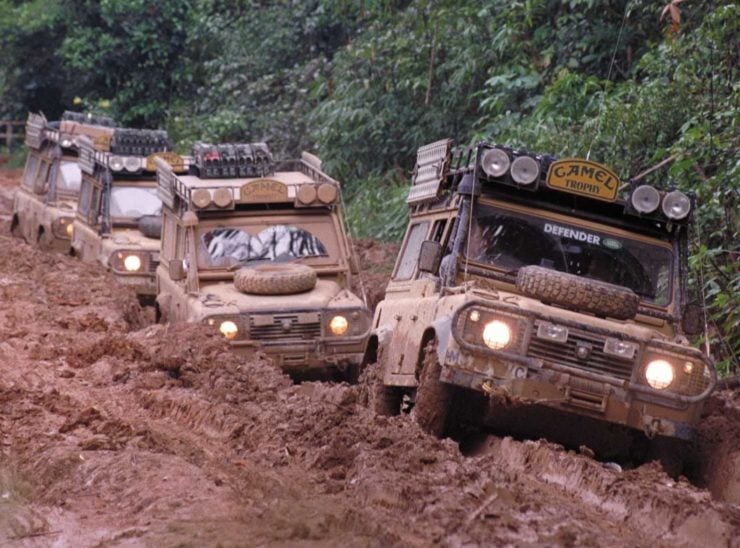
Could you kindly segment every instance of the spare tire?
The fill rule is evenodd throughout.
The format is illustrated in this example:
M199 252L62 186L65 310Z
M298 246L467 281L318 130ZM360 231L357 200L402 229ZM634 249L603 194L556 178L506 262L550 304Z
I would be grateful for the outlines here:
M250 268L241 268L234 275L234 286L241 292L261 295L292 294L305 292L310 290L316 285L317 277L316 272L311 268L305 265L286 263L288 264L263 264Z
M519 269L517 277L516 286L523 294L540 300L548 304L559 305L566 308L583 312L593 313L598 316L607 317L624 320L633 318L636 314L640 298L630 289L537 266L527 266Z
M159 215L146 215L139 218L138 228L141 233L147 237L157 239L161 239L162 225L162 217Z

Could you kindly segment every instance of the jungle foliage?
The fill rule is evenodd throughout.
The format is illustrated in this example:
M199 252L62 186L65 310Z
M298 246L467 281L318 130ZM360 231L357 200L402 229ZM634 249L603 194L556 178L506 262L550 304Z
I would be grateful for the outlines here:
M669 180L679 188L696 192L700 202L692 262L696 288L705 292L710 304L712 345L727 369L740 348L740 258L738 211L740 176L738 124L738 55L740 7L732 1L683 0L525 0L478 2L467 0L161 0L0 0L0 118L22 119L28 110L42 110L52 118L66 108L104 110L123 123L165 127L184 150L195 140L267 140L279 156L310 148L321 155L329 172L344 182L350 223L356 235L397 239L404 227L406 187L418 145L449 136L462 145L486 139L559 155L586 155L613 166L626 180L669 158L648 180Z

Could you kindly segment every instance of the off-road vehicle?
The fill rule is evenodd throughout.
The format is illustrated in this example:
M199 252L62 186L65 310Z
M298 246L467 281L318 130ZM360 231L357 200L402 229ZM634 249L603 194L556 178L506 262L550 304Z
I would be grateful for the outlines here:
M486 143L452 154L450 141L440 141L420 148L408 200L411 220L384 300L377 306L366 362L377 363L379 380L373 405L380 414L396 413L403 401L426 431L442 437L461 413L483 422L493 399L520 408L538 406L545 431L558 421L590 416L592 426L622 425L621 430L660 439L691 439L702 405L717 381L713 361L689 344L686 335L697 330L697 308L687 300L687 237L694 198L672 188L661 189L636 181L621 181L611 168L584 159L561 159Z
M346 380L355 381L372 320L363 300L351 291L355 259L344 227L339 183L323 173L319 159L305 152L300 159L275 163L265 143L197 145L193 151L191 174L179 175L164 162L157 161L160 194L164 207L161 263L157 270L157 308L165 321L201 322L216 327L236 350L262 349L285 371L299 375L330 372L342 374Z
M166 132L157 130L115 128L110 143L110 151L104 152L96 149L90 139L80 138L79 164L83 174L70 251L84 261L99 262L109 268L120 282L133 287L142 302L153 301L156 294L155 272L159 262L162 205L157 192L155 157L171 163L174 170L183 171L187 169L187 159L170 151Z
M21 184L15 195L11 229L14 235L22 237L29 243L48 249L66 252L69 248L81 178L81 173L77 164L78 148L78 138L84 135L94 140L95 145L107 151L112 133L112 119L105 117L84 115L79 113L65 112L60 121L48 122L43 114L29 114L26 125L26 142L28 154Z

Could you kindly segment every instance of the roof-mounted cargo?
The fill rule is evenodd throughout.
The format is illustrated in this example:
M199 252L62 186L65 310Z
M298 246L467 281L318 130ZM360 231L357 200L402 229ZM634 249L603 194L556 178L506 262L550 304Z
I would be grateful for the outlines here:
M175 173L186 172L190 162L189 158L181 156L168 150L167 132L163 131L117 128L113 134L114 141L118 137L117 145L111 144L111 151L99 150L89 138L83 137L79 139L80 152L79 157L79 164L82 171L92 176L97 165L108 169L115 174L138 175L145 173L153 174L156 170L155 158L159 158L165 161ZM118 152L122 151L139 151L139 153L127 152Z
M171 149L166 130L160 130L134 129L126 128L115 128L110 148L111 153L118 155L135 156L146 156L156 152L163 152Z
M274 171L272 155L265 143L228 143L215 145L206 143L196 143L193 148L193 155L195 167L202 178L262 177Z

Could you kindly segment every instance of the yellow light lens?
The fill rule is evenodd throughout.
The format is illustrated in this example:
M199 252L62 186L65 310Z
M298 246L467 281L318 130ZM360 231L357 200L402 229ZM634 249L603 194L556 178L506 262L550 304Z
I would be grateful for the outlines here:
M124 258L123 264L124 262L124 267L127 271L132 272L140 270L142 263L140 258L136 255L129 255Z
M334 335L342 335L346 333L348 329L349 324L347 319L344 316L338 315L332 318L329 324L329 328Z
M65 229L66 233L70 238L72 237L74 228L72 223L70 223L66 225Z
M673 382L674 376L673 366L667 361L658 359L650 362L645 369L645 377L648 383L652 388L660 390L666 388Z
M486 324L483 331L483 340L486 345L493 350L498 350L506 347L509 343L511 339L511 330L507 324L497 319Z
M222 334L227 340L232 340L237 337L238 332L238 328L234 321L227 320L220 323L219 330Z

